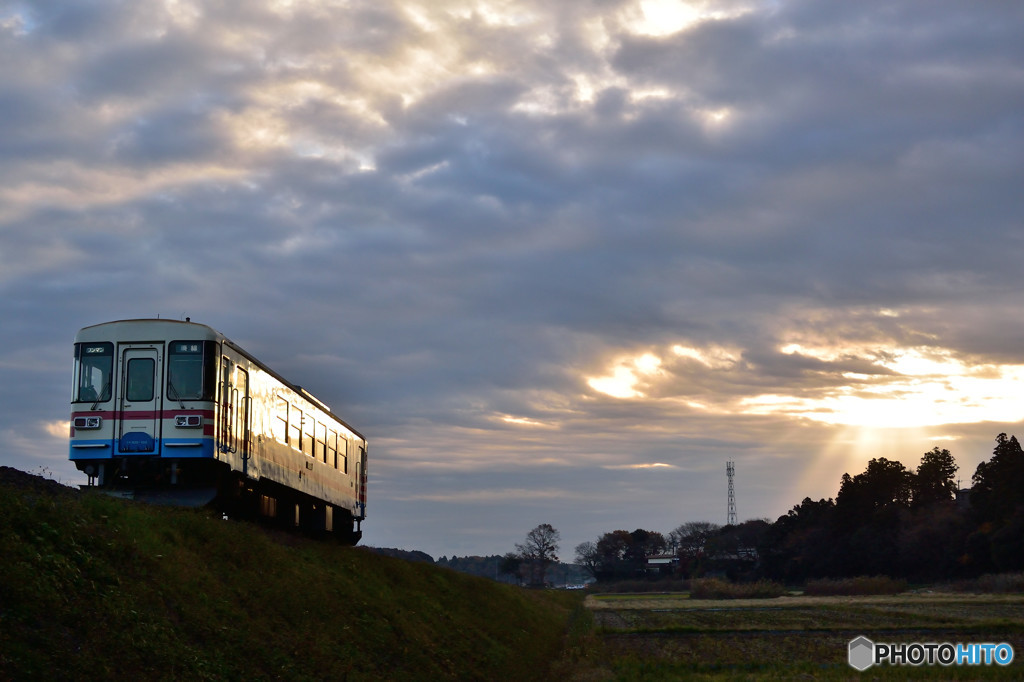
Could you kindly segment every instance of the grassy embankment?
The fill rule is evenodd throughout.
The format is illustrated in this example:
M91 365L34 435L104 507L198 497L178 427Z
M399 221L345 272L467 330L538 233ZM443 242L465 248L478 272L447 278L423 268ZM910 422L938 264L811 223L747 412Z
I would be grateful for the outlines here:
M766 599L696 599L688 593L590 595L583 609L579 593L525 591L431 566L266 531L248 524L224 521L207 512L150 507L64 489L51 482L0 468L0 679L132 679L567 680L574 681L702 679L901 679L1019 679L1024 665L1024 594L918 593L845 596L783 596ZM1010 642L1018 655L1010 668L949 667L874 668L860 675L846 664L846 643L860 634L885 642Z
M379 556L365 550L271 533L248 524L222 520L207 511L157 508L63 488L42 479L18 474L14 484L9 468L0 479L0 679L424 679L551 679L563 645L566 623L581 597L571 594L520 590L436 567Z

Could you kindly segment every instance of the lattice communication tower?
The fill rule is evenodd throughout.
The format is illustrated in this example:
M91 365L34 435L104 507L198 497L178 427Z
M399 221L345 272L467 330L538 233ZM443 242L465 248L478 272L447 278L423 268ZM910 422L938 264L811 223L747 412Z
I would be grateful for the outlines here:
M728 461L726 465L728 484L728 496L727 519L727 525L736 525L737 521L734 486L734 462Z

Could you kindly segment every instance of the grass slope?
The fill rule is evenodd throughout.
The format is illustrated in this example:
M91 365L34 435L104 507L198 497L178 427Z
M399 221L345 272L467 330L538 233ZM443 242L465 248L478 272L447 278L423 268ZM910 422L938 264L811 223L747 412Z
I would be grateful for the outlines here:
M573 595L525 591L428 565L380 556L364 550L274 534L248 524L221 520L207 511L151 507L63 488L51 482L0 466L0 679L425 679L550 679L561 650L567 619L575 604Z

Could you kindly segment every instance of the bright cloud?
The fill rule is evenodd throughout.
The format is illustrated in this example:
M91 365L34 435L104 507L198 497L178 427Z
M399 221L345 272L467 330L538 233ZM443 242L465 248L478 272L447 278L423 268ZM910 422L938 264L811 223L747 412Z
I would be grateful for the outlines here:
M637 357L620 361L609 376L588 378L587 382L590 387L599 392L617 398L629 398L644 397L642 393L635 388L643 377L649 377L658 373L662 362L660 358L651 353L645 353Z
M782 382L770 392L756 392L758 385L747 386L746 394L705 392L700 400L682 400L689 407L736 415L771 415L812 420L837 425L888 428L933 426L941 424L1018 421L1024 416L1018 397L1024 386L1024 365L971 364L949 349L930 347L902 347L859 344L810 347L790 342L780 348L782 355L814 359L824 364L805 371L814 375L813 386L801 386L797 392ZM607 376L587 379L593 390L619 399L678 401L675 387L687 389L686 371L673 365L665 366L663 360L653 353L618 362ZM752 368L741 364L742 351L714 345L703 348L678 343L669 349L676 360L695 360L714 374L710 384L743 385ZM659 398L651 398L637 387L642 383L658 390ZM856 365L859 371L849 371L847 367Z

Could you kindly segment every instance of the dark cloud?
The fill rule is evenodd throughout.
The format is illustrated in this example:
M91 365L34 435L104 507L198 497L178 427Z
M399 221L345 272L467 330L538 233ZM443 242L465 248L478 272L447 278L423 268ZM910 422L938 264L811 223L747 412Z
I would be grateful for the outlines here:
M914 381L972 400L1000 393L1024 363L1021 287L1022 72L1024 11L1003 3L713 3L716 13L666 36L642 33L640 5L624 1L477 5L358 3L348 5L35 3L0 9L0 180L0 369L5 385L2 462L75 476L64 455L70 345L75 329L109 319L160 316L208 322L335 407L370 438L372 492L367 541L443 553L504 552L536 523L553 522L569 546L616 528L669 530L685 520L723 520L724 460L736 459L741 517L777 516L804 497L834 496L842 472L856 473L873 455L901 458L910 466L940 438L955 452L966 480L997 432L1019 426L992 402L993 418L909 429L879 428L874 441L857 436L853 412L890 395L918 405ZM988 380L972 393L955 382L974 368ZM950 376L906 374L932 361Z

